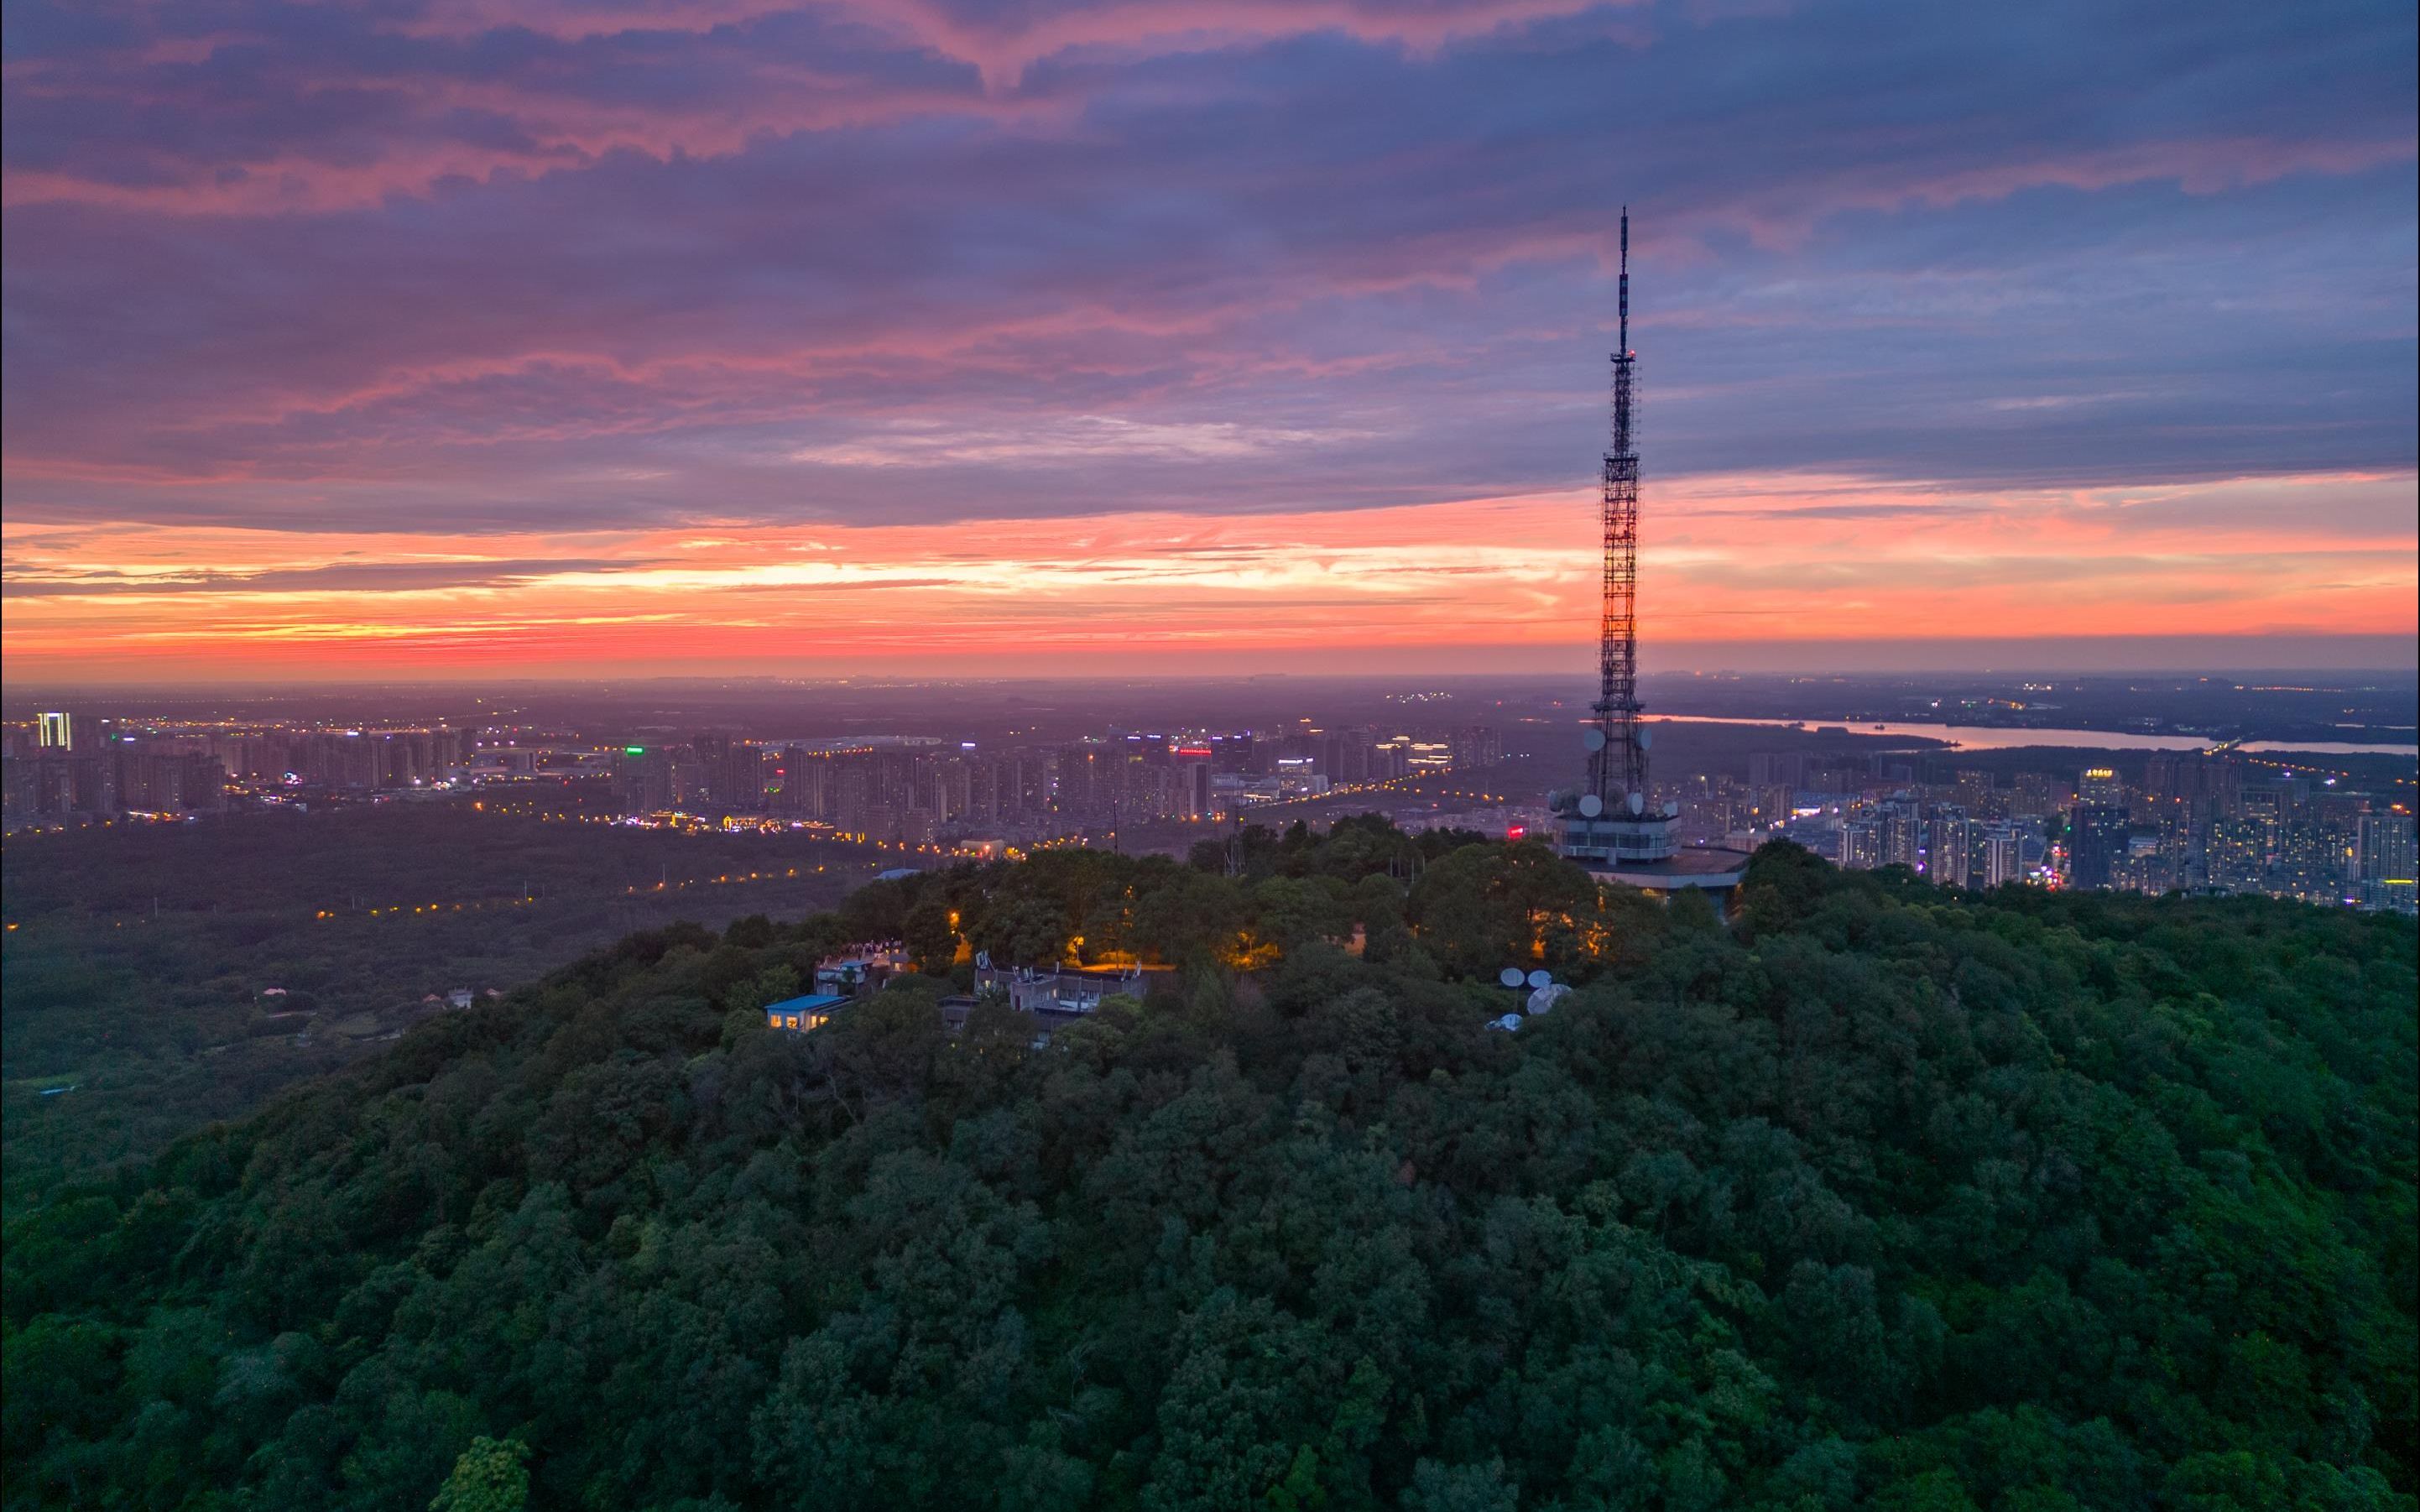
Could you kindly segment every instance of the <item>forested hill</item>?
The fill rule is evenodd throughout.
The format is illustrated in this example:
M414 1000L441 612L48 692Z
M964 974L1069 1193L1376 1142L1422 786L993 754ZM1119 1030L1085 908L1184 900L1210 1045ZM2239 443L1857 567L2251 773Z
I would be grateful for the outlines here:
M141 1177L57 1196L6 1235L6 1489L10 1506L470 1508L2367 1508L2414 1505L2415 933L2411 922L2265 903L1938 892L1905 875L1842 874L1785 845L1760 853L1739 919L1594 892L1536 847L1427 847L1370 826L1249 847L1244 875L1087 854L862 893L856 918L643 934L491 1005L420 1026L378 1061L178 1144ZM1029 1023L989 1004L949 1039L928 979L910 979L809 1037L768 1032L756 1011L840 932L896 921L942 966L960 932L1011 955L1114 937L1184 965L1036 1051ZM1521 948L1581 986L1517 1033L1483 1029L1505 995L1463 977ZM1362 925L1364 958L1322 943Z

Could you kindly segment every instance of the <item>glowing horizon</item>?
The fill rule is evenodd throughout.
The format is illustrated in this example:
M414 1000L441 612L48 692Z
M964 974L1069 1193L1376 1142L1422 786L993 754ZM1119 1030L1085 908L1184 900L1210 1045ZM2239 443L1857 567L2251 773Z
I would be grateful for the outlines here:
M1597 577L1590 495L1572 493L1341 513L1234 516L1138 514L959 527L865 526L467 537L314 535L302 552L280 532L10 528L12 674L34 679L138 678L256 667L288 674L700 671L743 664L987 669L1004 676L1168 656L1280 670L1318 648L1413 666L1421 648L1459 648L1465 665L1585 666ZM1995 498L1862 488L1840 480L1705 479L1664 488L1646 555L1648 644L1758 645L1903 640L1911 614L1945 641L2171 636L2178 616L2225 620L2235 637L2405 636L2416 570L2391 514L2409 480L2344 477ZM2322 540L2266 523L2279 498L2317 497L2376 524ZM1840 536L1841 520L1891 519L1889 539Z

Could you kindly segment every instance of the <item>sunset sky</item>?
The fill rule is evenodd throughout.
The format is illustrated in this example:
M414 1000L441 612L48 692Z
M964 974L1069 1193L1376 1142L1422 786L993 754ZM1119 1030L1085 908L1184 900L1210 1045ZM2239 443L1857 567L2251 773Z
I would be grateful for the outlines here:
M2007 662L2010 641L2097 664L2411 663L2420 592L2415 21L2412 4L1575 4L1530 0L639 5L453 0L318 7L244 0L10 6L5 58L5 656L11 681L769 671L1583 670L1590 662L1616 217L1630 204L1645 464L1642 622L1651 667Z

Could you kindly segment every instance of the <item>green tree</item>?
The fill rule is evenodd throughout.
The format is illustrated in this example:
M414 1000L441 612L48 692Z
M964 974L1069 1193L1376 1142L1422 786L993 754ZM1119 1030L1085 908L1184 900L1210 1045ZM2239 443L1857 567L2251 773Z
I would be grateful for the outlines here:
M1428 951L1450 970L1484 980L1507 964L1565 968L1581 959L1598 915L1597 886L1585 871L1539 843L1530 841L1515 845L1473 845L1455 850L1427 867L1410 892L1408 918Z
M1065 914L1045 899L1028 897L988 909L975 926L970 937L978 949L985 951L995 967L1023 966L1043 967L1056 964L1063 959L1071 933Z
M945 899L937 893L926 896L907 911L903 918L901 938L908 952L915 959L920 971L936 976L945 974L954 958L959 941L954 912Z
M519 1512L528 1504L529 1475L525 1463L531 1453L527 1445L515 1439L498 1440L481 1435L458 1458L449 1476L429 1504L430 1512Z

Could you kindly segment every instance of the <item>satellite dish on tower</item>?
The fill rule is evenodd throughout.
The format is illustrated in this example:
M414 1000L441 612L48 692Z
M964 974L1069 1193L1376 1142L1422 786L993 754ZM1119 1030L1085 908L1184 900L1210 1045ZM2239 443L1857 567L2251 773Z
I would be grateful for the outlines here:
M1499 972L1499 983L1508 988L1518 988L1524 984L1525 979L1523 972L1518 966L1508 965Z
M1627 795L1627 804L1629 810L1634 816L1642 814L1645 807L1645 797L1641 793L1633 792Z
M1668 799L1663 808L1664 814L1668 817L1677 817L1680 812L1680 805L1678 800Z
M1582 795L1579 800L1579 810L1583 816L1593 818L1602 813L1604 805L1601 799L1594 794Z
M1592 753L1603 749L1606 744L1606 736L1600 727L1591 726L1583 731L1582 743L1585 749Z
M1536 969L1528 972L1526 979L1528 986L1533 990L1543 989L1553 981L1550 973L1543 969Z
M1641 749L1646 749L1652 748L1652 731L1641 727L1637 735L1637 742Z

